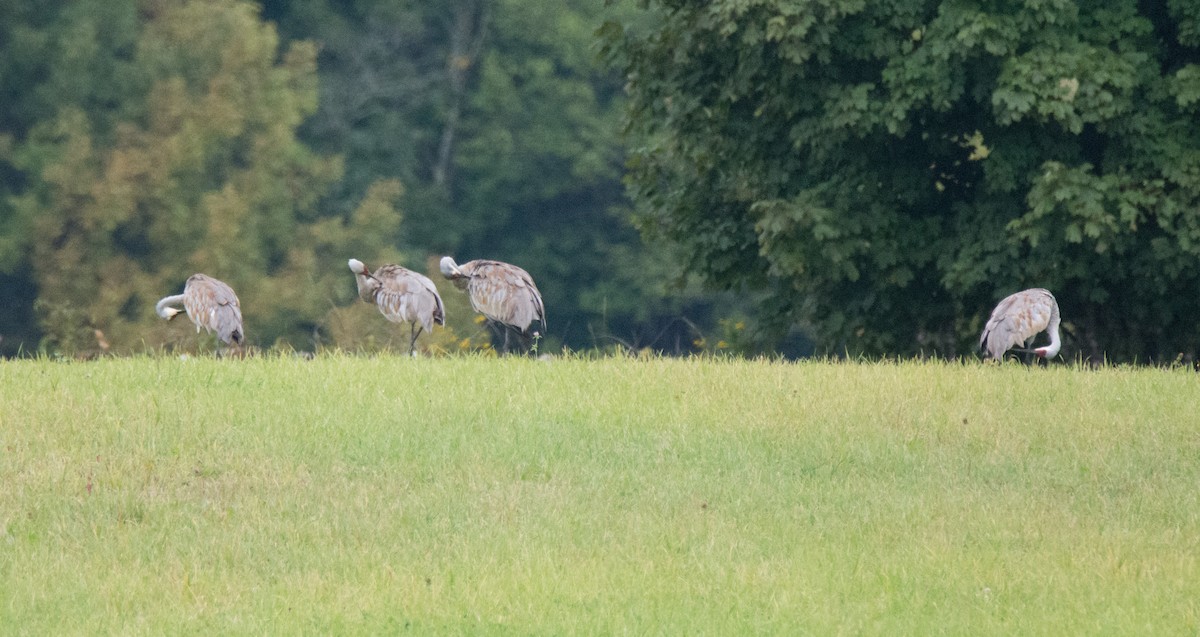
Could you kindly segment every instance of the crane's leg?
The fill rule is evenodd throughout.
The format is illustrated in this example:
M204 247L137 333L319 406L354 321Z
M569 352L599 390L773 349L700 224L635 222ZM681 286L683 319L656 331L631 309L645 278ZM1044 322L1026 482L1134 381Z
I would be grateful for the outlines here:
M509 327L502 323L487 319L485 323L489 337L489 341L497 355L507 354L509 349ZM503 335L503 341L501 341L501 335Z
M514 335L515 345L519 354L523 356L529 356L533 351L532 346L534 341L531 332L522 331L516 328L512 328Z
M415 357L417 354L415 350L415 343L421 332L422 328L418 327L414 321L411 325L410 356Z

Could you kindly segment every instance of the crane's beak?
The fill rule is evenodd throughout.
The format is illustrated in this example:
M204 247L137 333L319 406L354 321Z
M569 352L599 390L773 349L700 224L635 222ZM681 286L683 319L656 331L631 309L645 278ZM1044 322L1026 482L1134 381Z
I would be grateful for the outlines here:
M452 279L462 278L463 274L451 257L445 256L439 261L439 269L445 278Z

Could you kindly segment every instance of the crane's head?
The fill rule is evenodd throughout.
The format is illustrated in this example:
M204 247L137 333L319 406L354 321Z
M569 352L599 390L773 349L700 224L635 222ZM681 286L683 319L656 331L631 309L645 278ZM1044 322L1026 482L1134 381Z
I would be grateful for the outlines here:
M1037 348L1033 350L1038 357L1051 359L1057 356L1061 346L1057 343L1053 343L1048 346Z
M160 312L160 316L168 320L174 319L175 315L180 314L180 310L172 307L164 307Z
M451 279L460 278L466 276L459 268L452 257L448 256L443 256L439 263L440 270L444 277Z
M348 266L355 275L359 295L362 300L369 302L373 302L375 293L380 288L380 282L371 274L363 263L356 259L349 259Z

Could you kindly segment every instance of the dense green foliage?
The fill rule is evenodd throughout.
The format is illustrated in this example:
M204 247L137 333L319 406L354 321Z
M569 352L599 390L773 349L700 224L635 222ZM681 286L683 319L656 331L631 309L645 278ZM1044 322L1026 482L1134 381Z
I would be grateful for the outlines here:
M85 363L0 360L0 626L16 634L625 635L1188 635L1200 628L1200 443L1194 421L1200 386L1190 370L915 363L881 365L658 359L320 357L230 360L132 357Z
M187 329L158 320L151 310L157 297L179 292L187 275L200 270L229 282L240 295L251 344L364 347L389 328L355 302L353 282L344 264L351 255L374 265L386 259L426 271L431 256L508 259L532 272L543 291L552 329L546 347L603 345L608 333L640 345L652 340L682 307L666 297L663 258L640 248L620 183L623 153L618 137L621 93L618 74L596 60L594 31L613 10L583 1L532 12L519 2L484 1L456 3L205 0L91 0L53 3L24 0L0 8L0 221L0 350L128 351L161 345L190 346L197 340ZM488 340L456 298L452 329L436 337L442 344Z
M1049 287L1057 294L1068 329L1068 351L1138 360L1193 356L1200 341L1200 109L1200 4L1186 1L1078 3L1067 0L1002 0L977 4L952 0L712 0L648 0L649 22L610 22L604 29L609 53L627 72L631 97L628 125L632 135L630 188L649 236L681 245L689 268L717 287L767 290L763 310L784 326L798 319L812 324L824 347L840 351L961 353L969 349L994 301L1021 287Z
M45 346L65 352L114 347L118 351L169 342L185 333L155 318L151 309L156 298L178 292L192 271L212 272L239 290L250 334L260 342L305 335L328 309L326 293L334 274L322 261L358 249L374 258L388 251L387 242L371 241L371 230L396 226L400 215L391 207L401 192L397 183L380 182L347 219L327 219L319 212L319 199L340 174L339 160L314 154L296 139L295 129L316 107L315 47L305 42L282 47L274 29L260 20L254 5L238 1L138 3L102 1L46 6L43 25L8 21L5 26L36 41L35 52L19 37L5 39L14 51L34 56L41 68L29 72L27 94L9 108L31 112L26 121L15 120L5 142L10 179L0 268L30 278L37 288L36 307Z
M1003 0L981 4L927 0L566 1L536 8L515 0L468 0L447 4L399 0L21 0L0 6L0 352L37 349L79 353L197 346L189 329L157 320L151 306L198 270L229 281L242 297L251 344L303 348L388 346L395 331L356 300L345 260L395 261L426 272L438 255L509 260L530 270L545 295L550 331L543 348L626 346L751 352L780 347L782 334L810 329L825 352L956 355L970 351L991 305L1011 290L1037 285L1055 291L1065 319L1067 356L1156 361L1195 357L1200 341L1200 193L1200 8L1180 0L1079 5L1069 0ZM445 289L451 325L421 342L432 350L485 348L487 339L459 292ZM725 293L719 305L692 290L697 280Z
M550 325L549 347L606 345L609 334L636 345L668 345L657 332L684 307L666 294L667 268L659 254L642 250L621 189L623 150L618 134L622 100L620 76L597 61L594 32L607 16L628 14L630 10L581 0L532 7L518 0L478 0L434 4L412 0L358 0L337 4L324 0L265 1L265 14L291 38L315 41L319 46L320 106L299 135L315 148L345 157L345 176L327 203L335 209L349 209L376 175L394 175L406 185L404 226L391 239L404 253L425 257L452 253L461 262L475 258L495 258L519 264L533 275L545 298Z

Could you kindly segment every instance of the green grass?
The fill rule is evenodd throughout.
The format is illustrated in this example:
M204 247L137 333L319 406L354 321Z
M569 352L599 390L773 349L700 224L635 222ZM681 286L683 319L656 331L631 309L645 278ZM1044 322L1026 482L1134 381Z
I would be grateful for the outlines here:
M20 634L625 634L1196 635L1200 625L1200 380L1190 372L1147 369L1028 369L1017 365L780 363L682 360L375 359L332 356L315 359L121 359L82 363L0 361L0 632Z

